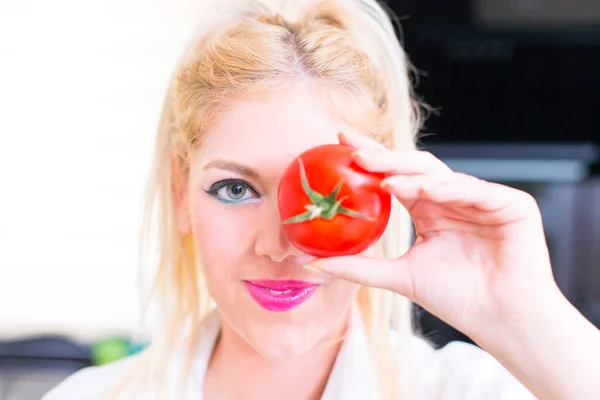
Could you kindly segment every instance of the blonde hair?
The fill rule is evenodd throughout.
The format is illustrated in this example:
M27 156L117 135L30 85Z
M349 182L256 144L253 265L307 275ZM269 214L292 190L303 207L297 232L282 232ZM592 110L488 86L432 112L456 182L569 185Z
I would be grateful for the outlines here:
M171 358L181 346L188 346L182 371L188 371L198 336L197 331L201 319L210 311L212 303L199 269L191 238L182 236L177 229L176 212L177 194L185 179L189 153L201 143L202 137L218 120L230 99L263 94L289 86L299 79L318 84L333 114L391 148L414 148L416 135L420 126L419 106L412 95L407 58L397 39L389 16L375 0L301 0L283 1L253 0L219 1L202 16L201 27L180 60L168 90L159 126L153 172L148 189L143 251L148 251L153 237L158 248L158 265L152 290L153 298L160 307L161 322L151 345L139 358L129 374L106 395L111 398L142 381L153 382L158 397L167 397L164 379ZM409 343L412 336L411 307L408 300L388 291L362 287L357 298L367 331L377 373L380 398L395 399L411 399ZM405 210L395 203L389 227L375 248L382 257L396 257L407 251L411 242L412 226ZM390 326L398 337L390 341Z

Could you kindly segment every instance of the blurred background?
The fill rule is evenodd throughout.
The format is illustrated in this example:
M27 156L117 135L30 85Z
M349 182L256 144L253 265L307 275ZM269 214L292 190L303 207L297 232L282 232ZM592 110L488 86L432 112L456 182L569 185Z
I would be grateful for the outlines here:
M60 380L84 366L109 362L143 349L143 342L131 339L130 333L138 327L139 301L137 294L137 232L141 199L162 98L170 72L181 49L202 17L197 11L197 0L108 0L96 2L26 0L18 2L0 2L0 268L0 400L35 400ZM456 170L527 190L536 197L541 207L557 281L565 294L591 321L600 326L600 167L600 2L593 0L405 0L386 2L402 21L402 32L398 32L415 67L418 93L434 110L425 127L420 146L436 154ZM451 340L470 340L417 307L415 316L421 331L441 347Z
M451 2L434 0L401 0L388 3L401 20L402 30L399 34L416 69L417 92L434 110L425 126L421 147L434 153L456 170L523 189L535 196L541 208L556 279L561 289L588 319L600 327L600 170L598 161L600 141L600 2L595 0L455 0ZM417 307L417 318L423 332L441 346L452 340L470 340Z

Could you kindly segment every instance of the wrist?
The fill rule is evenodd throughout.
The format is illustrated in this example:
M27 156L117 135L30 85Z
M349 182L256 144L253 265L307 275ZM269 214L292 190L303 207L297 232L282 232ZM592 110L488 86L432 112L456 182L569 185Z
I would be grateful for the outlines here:
M514 376L529 388L538 398L551 399L567 398L575 393L583 395L573 398L587 398L588 393L585 388L590 381L590 374L597 370L598 362L594 361L596 365L593 369L589 361L589 352L600 348L600 336L598 332L559 291L558 294L544 298L544 303L535 306L527 319L518 324L499 329L499 335L490 339L482 340L480 346L493 356Z
M564 319L572 319L576 310L557 287L553 287L542 295L524 297L519 303L505 304L498 308L502 310L474 336L474 341L480 346L490 352L510 353L514 352L520 354L523 348L527 348L534 342L539 342L544 336L545 332L565 329Z
M482 319L470 336L477 344L489 351L501 350L508 346L517 347L526 345L528 341L539 339L539 335L554 325L560 325L561 315L571 313L574 309L551 277L547 279L537 279L538 285L532 286L529 278L512 286L513 290L504 292L502 296L497 296L488 306L489 314ZM541 281L546 281L545 285Z

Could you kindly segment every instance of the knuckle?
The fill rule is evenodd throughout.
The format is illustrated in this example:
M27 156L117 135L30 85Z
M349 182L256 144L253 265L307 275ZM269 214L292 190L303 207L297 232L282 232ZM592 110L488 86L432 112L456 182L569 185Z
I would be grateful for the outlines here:
M429 151L425 150L424 150L420 152L421 157L426 160L429 161L439 160Z
M539 206L537 201L533 195L525 191L519 190L520 201L526 206L529 208L534 209L539 211Z
M420 152L420 156L422 160L422 162L427 163L431 165L435 165L441 170L448 171L452 171L450 167L441 160L435 155L429 151L424 150Z
M534 196L528 192L519 189L513 188L508 188L515 194L514 197L515 204L520 208L525 211L529 214L537 216L541 218L541 211L539 207L538 203Z

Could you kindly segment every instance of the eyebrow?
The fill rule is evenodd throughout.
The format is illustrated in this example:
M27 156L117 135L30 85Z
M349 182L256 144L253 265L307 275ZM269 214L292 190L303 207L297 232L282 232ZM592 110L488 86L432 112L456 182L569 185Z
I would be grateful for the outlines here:
M217 159L212 161L211 161L204 166L202 170L206 170L211 168L215 168L232 172L247 177L257 179L259 175L251 168L235 162L221 159Z

